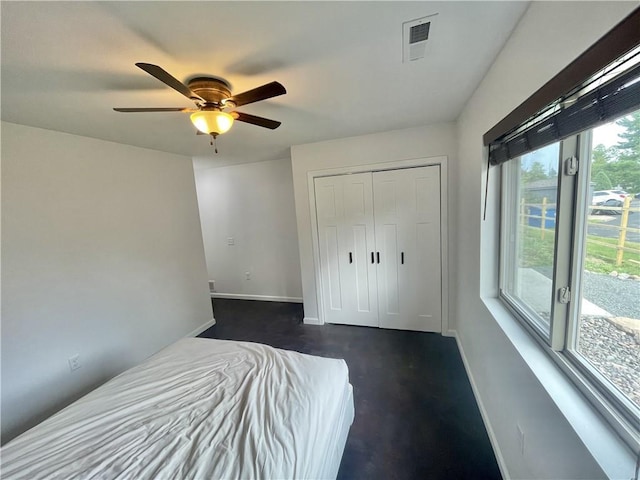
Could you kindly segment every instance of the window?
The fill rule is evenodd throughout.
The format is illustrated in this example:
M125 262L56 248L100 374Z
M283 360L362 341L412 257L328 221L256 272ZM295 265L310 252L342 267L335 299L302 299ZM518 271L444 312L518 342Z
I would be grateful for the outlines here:
M640 109L595 128L584 131L506 162L502 165L503 177L500 295L507 304L556 355L575 369L587 384L596 388L597 394L608 407L613 407L622 426L637 443L640 421Z
M552 277L556 249L555 238L555 226L558 183L558 166L560 154L560 143L558 142L520 157L505 165L510 182L505 183L506 200L502 204L509 207L506 218L510 218L507 239L503 244L505 248L503 265L513 267L504 269L502 292L512 306L516 307L521 315L527 318L533 327L547 340L550 336L550 324L553 294Z
M502 191L501 212L499 296L514 314L546 348L549 354L635 452L640 451L640 30L640 7L633 12L483 135L490 165L500 166Z
M640 109L631 114L592 130L591 135L586 135L589 163L583 189L587 197L576 221L581 240L575 260L578 309L573 320L574 327L569 337L568 350L595 377L603 381L619 402L633 412L637 419L640 414ZM606 196L596 202L589 199L589 191L610 188L613 195Z

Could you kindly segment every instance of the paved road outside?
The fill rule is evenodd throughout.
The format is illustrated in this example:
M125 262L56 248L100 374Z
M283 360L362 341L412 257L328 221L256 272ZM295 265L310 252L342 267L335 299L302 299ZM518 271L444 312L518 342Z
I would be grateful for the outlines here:
M599 214L590 216L588 220L600 222L597 224L588 224L588 234L591 235L610 238L618 238L619 234L619 229L609 227L620 227L622 215L615 214L611 215L605 215ZM631 228L640 229L640 212L633 211L629 214L627 226ZM633 242L640 242L640 232L627 231L626 240ZM640 199L634 199L631 203L631 208L637 210L640 206Z

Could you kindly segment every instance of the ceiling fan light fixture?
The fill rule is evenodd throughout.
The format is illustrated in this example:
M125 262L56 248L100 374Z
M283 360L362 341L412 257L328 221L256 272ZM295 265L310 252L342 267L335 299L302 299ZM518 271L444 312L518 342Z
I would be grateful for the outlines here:
M225 133L230 129L234 121L234 117L227 113L217 110L204 110L193 113L190 117L193 124L200 132L207 134L214 134L216 135Z

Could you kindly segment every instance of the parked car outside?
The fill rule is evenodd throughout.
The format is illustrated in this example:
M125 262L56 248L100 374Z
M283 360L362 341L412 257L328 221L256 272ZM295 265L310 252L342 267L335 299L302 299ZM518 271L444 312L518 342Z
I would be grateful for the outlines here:
M592 198L592 205L601 205L610 200L614 200L622 203L628 194L622 190L603 190L599 191L594 191Z
M614 199L610 199L597 205L598 209L594 208L591 213L595 215L601 214L608 215L621 215L622 213L621 208L623 204L622 201ZM613 208L606 208L611 207Z

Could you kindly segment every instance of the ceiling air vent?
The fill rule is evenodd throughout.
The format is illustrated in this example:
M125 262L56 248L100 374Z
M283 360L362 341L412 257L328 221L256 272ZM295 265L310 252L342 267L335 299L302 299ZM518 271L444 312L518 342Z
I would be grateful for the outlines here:
M403 23L403 61L404 63L424 58L429 44L429 39L433 34L433 27L438 14L432 15L409 21Z

